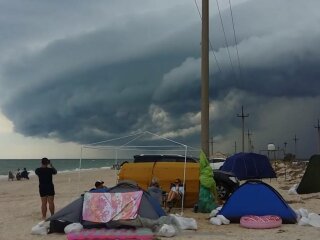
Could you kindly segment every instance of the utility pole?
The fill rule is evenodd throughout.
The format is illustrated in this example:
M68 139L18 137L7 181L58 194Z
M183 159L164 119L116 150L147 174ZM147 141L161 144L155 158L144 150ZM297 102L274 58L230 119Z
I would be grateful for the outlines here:
M236 155L237 151L237 142L235 140L234 145L235 152L234 152Z
M250 152L254 152L254 150L253 139L252 141L253 137L252 139L253 134L251 131L250 142Z
M318 118L318 121L317 126L313 126L317 129L318 135L318 149L320 154L320 123Z
M277 158L275 159L279 160L279 158L280 146L278 144L277 152L276 156L277 154Z
M210 151L210 155L207 157L210 158L212 157L214 152L213 153L213 148L214 140L212 136L210 139L210 147L209 145Z
M286 154L286 147L288 143L286 142L284 142L284 157Z
M253 134L251 131L250 142L251 152L254 152L254 148L253 139Z
M252 133L249 132L249 128L247 133L248 141L248 152L251 152L251 137Z
M237 114L237 117L241 117L242 119L242 152L244 152L244 119L247 117L249 117L249 114L246 114L245 116L243 109L243 105L242 108L241 115L239 114Z
M295 139L293 139L295 143L295 159L297 159L297 141L299 140L296 136L296 134L294 138Z
M201 148L208 158L209 152L209 0L202 0L202 19L201 52Z

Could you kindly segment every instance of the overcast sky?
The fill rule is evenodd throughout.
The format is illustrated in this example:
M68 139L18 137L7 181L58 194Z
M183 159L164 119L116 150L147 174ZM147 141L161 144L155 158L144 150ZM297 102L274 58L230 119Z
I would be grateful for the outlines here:
M0 0L0 158L62 158L79 157L81 144L124 136L140 131L148 131L196 147L200 146L200 62L201 20L194 0L94 0L58 0L54 1L24 0ZM224 33L215 1L210 1L210 39L214 52L210 51L210 134L214 139L214 150L233 154L235 142L241 151L241 119L237 117L243 104L245 113L250 115L245 120L245 132L250 131L255 152L266 149L269 142L282 148L287 141L287 152L295 152L294 136L298 138L296 148L298 157L309 157L318 151L317 131L315 127L320 116L320 45L320 2L316 0L231 0L236 42L233 33L232 20L228 1L219 0ZM201 0L198 4L201 10Z

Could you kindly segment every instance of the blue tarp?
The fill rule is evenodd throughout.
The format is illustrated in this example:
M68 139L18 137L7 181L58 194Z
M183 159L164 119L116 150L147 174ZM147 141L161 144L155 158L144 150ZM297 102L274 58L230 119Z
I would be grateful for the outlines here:
M296 223L296 215L295 213L276 190L269 185L263 182L256 180L257 181L250 180L245 183L238 188L230 197L226 202L223 207L219 213L224 216L232 222L239 222L241 217L247 215L255 215L259 216L270 215L276 215L282 218L283 223Z
M221 169L221 170L234 173L239 180L257 179L270 178L276 178L276 174L271 165L269 160L267 156L259 154L253 153L238 153L227 158Z

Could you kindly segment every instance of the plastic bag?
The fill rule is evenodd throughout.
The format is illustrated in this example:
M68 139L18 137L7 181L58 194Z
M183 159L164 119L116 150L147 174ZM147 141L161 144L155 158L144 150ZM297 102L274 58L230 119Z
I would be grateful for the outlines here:
M210 219L211 217L215 217L219 212L219 210L215 209L213 209L209 215Z
M193 218L187 218L171 214L170 216L174 217L176 220L178 227L183 230L189 229L192 230L196 230L197 228L197 223L195 219Z
M212 217L211 219L210 217L210 223L214 225L222 225L222 223L221 219L216 217Z
M288 194L291 195L297 195L298 194L296 190L297 188L297 184L295 184L288 190Z
M309 214L307 209L303 208L301 208L297 211L299 211L301 217L304 217L308 218L308 214Z
M42 221L40 222L31 229L31 234L38 235L47 235L49 227L49 223L44 221Z
M220 225L224 224L225 225L230 224L230 220L229 220L222 215L216 215L216 217L211 217L210 219L210 223L214 225Z
M176 228L175 230L174 226L166 224L163 224L157 233L158 236L167 237L172 237L176 235Z
M302 226L306 226L309 225L309 219L306 217L301 217L299 221L298 220L298 225Z
M309 222L310 225L314 227L320 228L320 216L318 214L314 213L310 213L308 216Z
M215 217L219 218L224 225L230 224L230 220L229 220L222 215L218 215Z
M73 232L78 232L82 230L83 228L83 226L79 223L73 223L68 225L64 228L64 232L67 234Z
M302 217L300 211L295 209L294 211L296 215L297 223L301 218Z

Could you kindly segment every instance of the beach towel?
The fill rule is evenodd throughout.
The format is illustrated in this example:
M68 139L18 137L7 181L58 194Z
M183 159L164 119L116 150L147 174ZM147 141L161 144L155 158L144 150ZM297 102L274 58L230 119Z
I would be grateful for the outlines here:
M83 211L83 220L99 223L106 223L112 220L124 220L135 219L137 216L137 212L139 208L143 191L136 191L134 192L112 193L92 193L88 192L84 194Z

